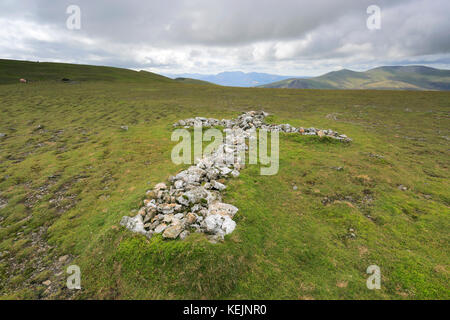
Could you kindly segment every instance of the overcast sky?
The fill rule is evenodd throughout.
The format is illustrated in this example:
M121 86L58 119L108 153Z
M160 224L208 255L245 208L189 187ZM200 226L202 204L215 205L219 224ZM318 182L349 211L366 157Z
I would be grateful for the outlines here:
M148 0L88 0L84 1L46 0L0 0L0 58L94 64L147 70L159 73L216 73L224 71L265 72L291 76L316 75L343 68L362 70L381 65L422 64L450 70L450 0L316 0L312 1L294 0ZM78 5L81 11L81 29L69 30L65 24L69 16L66 12L68 5ZM368 5L378 5L381 10L381 29L369 30L365 22L370 15L366 12Z

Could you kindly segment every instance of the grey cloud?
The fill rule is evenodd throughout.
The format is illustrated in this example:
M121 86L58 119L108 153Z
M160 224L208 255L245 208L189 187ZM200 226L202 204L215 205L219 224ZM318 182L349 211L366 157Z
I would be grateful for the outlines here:
M211 72L245 68L249 71L268 71L289 74L312 68L320 71L338 66L353 67L370 66L401 61L405 62L424 61L428 64L439 63L444 66L450 64L450 43L448 39L450 2L442 0L431 1L421 0L344 0L340 1L324 0L307 1L293 0L276 1L270 0L249 1L237 0L177 0L129 1L115 0L104 1L72 0L68 1L32 0L13 1L5 0L0 3L0 23L18 26L0 34L0 55L9 58L27 58L113 65L134 68L144 68L154 70L170 70L178 72ZM371 31L366 28L366 7L375 3L382 8L382 30ZM82 15L82 29L77 31L66 30L65 23L67 18L66 7L72 4L80 5Z

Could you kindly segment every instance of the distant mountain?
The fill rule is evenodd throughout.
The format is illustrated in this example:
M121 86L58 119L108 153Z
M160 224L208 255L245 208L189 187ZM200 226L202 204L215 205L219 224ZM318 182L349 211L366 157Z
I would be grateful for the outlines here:
M252 73L246 73L239 71L232 72L224 72L217 74L213 75L203 74L188 74L168 75L169 77L174 78L188 78L200 80L209 82L220 85L226 86L249 87L257 86L266 84L287 79L292 78L292 76L284 76L262 73L250 72Z
M450 90L450 70L443 70L422 66L382 66L363 72L357 72L345 69L338 71L334 71L317 77L306 79L292 78L260 86L266 88L290 88L313 89L374 89L397 90Z

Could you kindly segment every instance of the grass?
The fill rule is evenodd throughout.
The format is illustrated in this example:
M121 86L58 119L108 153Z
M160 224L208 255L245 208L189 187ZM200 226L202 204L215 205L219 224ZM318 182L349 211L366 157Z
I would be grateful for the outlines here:
M235 88L163 81L91 81L72 84L44 81L27 85L11 84L0 86L0 131L7 134L0 142L0 198L8 203L0 212L0 294L3 299L67 298L86 299L449 299L449 199L448 151L450 94L446 92L352 91ZM274 114L269 121L299 126L329 128L346 134L355 141L349 145L308 137L280 134L280 172L274 176L260 176L258 166L248 166L238 178L229 181L224 201L238 206L237 229L221 244L210 244L202 234L193 234L184 241L164 241L159 235L150 239L129 233L118 225L121 217L135 213L148 189L184 168L170 162L172 122L192 116L231 118L243 111L262 109ZM75 293L64 287L67 276L65 269L68 264L80 265L82 290ZM368 290L366 268L373 263L381 267L381 290ZM66 263L58 260L63 255L70 255ZM128 131L120 130L121 125L130 126ZM355 238L351 237L349 229L354 229ZM406 191L399 190L398 185L407 187ZM49 288L42 283L51 280Z
M63 78L68 79L74 82L87 81L127 82L141 83L148 83L163 82L161 83L173 82L173 80L163 76L149 72L143 71L135 71L127 69L110 67L60 63L24 61L0 59L0 84L10 84L19 82L19 78L24 78L31 82L48 81L56 81L60 82Z

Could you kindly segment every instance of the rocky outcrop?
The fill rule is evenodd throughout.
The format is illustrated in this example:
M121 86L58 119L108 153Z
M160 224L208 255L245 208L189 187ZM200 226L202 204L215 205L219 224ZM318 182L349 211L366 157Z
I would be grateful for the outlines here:
M201 232L207 234L210 240L214 242L223 240L224 236L233 232L236 226L233 218L239 210L236 206L222 202L221 192L226 189L225 181L230 178L238 177L245 164L240 156L246 150L245 139L250 139L256 129L261 129L306 135L326 136L345 142L352 141L346 136L330 130L320 130L313 128L306 129L293 127L288 124L274 125L265 123L264 119L268 114L263 111L250 111L242 114L237 119L225 120L198 117L178 121L174 126L188 128L192 126L201 126L206 127L221 126L225 127L226 137L225 141L212 153L199 160L197 164L190 167L169 178L168 183L158 183L153 190L148 190L143 205L136 216L132 218L126 216L122 218L121 225L134 232L140 233L150 237L154 234L161 234L164 239L184 239L192 232Z

